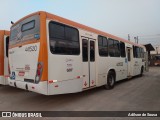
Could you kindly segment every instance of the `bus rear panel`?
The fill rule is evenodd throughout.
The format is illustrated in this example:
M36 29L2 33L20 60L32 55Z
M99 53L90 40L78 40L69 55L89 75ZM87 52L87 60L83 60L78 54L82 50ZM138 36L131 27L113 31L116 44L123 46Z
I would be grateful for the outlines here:
M20 21L11 27L11 35L9 48L9 53L10 73L11 71L10 76L9 85L20 88L28 90L33 91L44 94L47 94L47 81L45 81L41 82L42 72L43 74L43 68L44 64L43 61L39 61L40 53L40 46L41 42L40 41L41 37L40 30L40 14L36 14L28 17Z

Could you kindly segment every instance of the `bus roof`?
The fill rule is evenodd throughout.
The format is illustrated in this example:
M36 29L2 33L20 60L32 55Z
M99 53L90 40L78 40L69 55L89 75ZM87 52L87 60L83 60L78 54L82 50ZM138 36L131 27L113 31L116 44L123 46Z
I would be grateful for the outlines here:
M34 13L33 13L29 15L28 15L25 17L16 22L13 26L19 22L31 16L38 14L40 15L41 14L45 14L46 18L53 19L59 22L64 23L68 25L72 25L70 26L78 28L91 32L92 32L99 35L106 36L106 37L121 41L127 43L137 46L145 48L143 47L145 46L138 44L135 43L124 39L113 35L99 30L89 27L85 25L83 25L81 24L67 19L53 14L43 11L39 11Z
M0 30L0 35L10 35L10 32L6 30Z
M9 37L10 33L10 32L6 30L0 30L0 41L4 42L3 41L3 37L4 35L8 35ZM2 44L2 43L1 42L1 44Z

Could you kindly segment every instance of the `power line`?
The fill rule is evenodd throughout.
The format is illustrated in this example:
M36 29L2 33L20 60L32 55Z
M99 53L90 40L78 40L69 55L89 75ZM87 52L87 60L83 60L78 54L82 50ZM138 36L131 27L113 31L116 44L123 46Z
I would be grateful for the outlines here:
M160 37L152 37L148 38L150 37L146 38L141 38L140 36L140 39L155 39L153 40L157 39L155 40L160 39Z
M155 34L153 35L141 35L138 37L149 37L156 36L160 36L160 34Z
M151 38L149 39L154 38L160 38L160 36L147 36L149 37L145 36L147 37L140 37L140 38L144 39L147 38Z

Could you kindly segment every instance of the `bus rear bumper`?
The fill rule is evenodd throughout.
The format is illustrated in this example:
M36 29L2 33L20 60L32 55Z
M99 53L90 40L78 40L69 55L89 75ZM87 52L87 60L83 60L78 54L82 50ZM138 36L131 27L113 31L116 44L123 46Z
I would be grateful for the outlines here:
M54 83L49 83L48 86L48 95L55 95L66 94L75 93L82 92L83 86L83 80L81 79L74 79L72 80L61 81Z
M48 95L48 92L47 81L40 82L39 84L35 84L21 81L12 80L8 80L9 86L10 86L22 89L34 92L39 93L44 95Z
M61 94L76 93L84 91L82 89L83 86L82 79L77 79L65 81L54 83L48 83L48 81L40 82L39 84L35 84L22 81L12 80L9 79L8 82L9 82L9 86L10 86L26 90L34 92L45 95L57 95Z
M8 85L8 77L0 76L0 85Z

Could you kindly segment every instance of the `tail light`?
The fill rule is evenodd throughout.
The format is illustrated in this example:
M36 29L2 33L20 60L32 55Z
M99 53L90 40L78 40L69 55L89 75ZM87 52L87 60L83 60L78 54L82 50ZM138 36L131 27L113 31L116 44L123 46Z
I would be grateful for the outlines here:
M36 72L35 83L39 84L38 83L40 82L43 70L43 63L41 62L40 61L37 65L37 70Z

